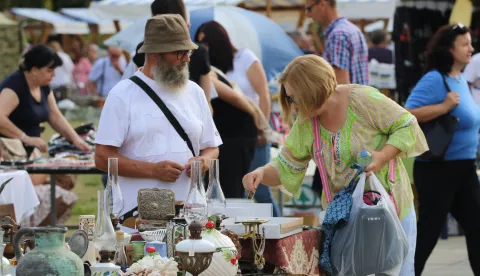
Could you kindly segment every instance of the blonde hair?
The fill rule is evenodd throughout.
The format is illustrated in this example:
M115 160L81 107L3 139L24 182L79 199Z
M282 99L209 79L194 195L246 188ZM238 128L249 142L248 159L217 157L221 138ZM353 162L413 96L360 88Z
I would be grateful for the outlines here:
M291 104L287 102L286 98L285 84L288 84L289 88L295 91L294 96L296 107L296 112L300 120L307 120L311 118L313 112L320 109L336 88L337 84L334 70L330 64L322 58L316 55L305 55L294 59L286 68L279 80L281 86L280 95L280 103L282 110L282 117L285 122L292 121L292 108Z

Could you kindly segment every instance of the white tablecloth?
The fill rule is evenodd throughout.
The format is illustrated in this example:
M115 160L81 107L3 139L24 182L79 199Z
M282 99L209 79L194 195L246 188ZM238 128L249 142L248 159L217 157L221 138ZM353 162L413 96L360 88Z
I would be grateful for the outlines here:
M0 204L14 204L14 208L17 224L22 220L23 216L28 216L32 214L35 207L39 205L40 203L31 180L27 172L25 171L12 171L8 172L0 172L0 184L9 179L13 177L12 181L8 183L3 191L0 195Z

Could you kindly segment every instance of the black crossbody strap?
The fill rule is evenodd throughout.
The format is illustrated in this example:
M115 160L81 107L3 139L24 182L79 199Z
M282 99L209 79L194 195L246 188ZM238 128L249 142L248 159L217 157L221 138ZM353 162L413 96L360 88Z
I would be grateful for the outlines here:
M446 80L445 74L444 76L442 73L443 82L445 87L447 91L447 95L450 91L451 93L451 90Z
M191 142L188 136L178 121L165 104L157 94L142 80L136 76L129 77L131 81L132 81L145 91L148 96L153 100L162 111L172 125L180 136L187 144L194 157L196 156Z

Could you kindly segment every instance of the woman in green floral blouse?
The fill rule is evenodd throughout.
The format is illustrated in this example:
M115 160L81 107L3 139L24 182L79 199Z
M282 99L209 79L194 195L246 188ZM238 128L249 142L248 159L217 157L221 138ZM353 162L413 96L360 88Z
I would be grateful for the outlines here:
M400 158L417 156L428 150L425 138L414 116L373 87L357 85L337 85L333 68L322 58L314 55L306 55L295 59L286 69L279 81L282 86L280 98L285 120L291 117L291 110L295 111L297 117L279 155L268 164L246 175L243 180L244 187L253 192L260 183L268 186L277 187L298 198L309 161L314 157L314 143L313 118L318 117L322 151L322 157L332 198L338 192L350 183L356 172L349 167L355 163L357 154L363 150L369 151L372 155L372 162L365 171L375 173L388 192L393 196L402 225L409 239L410 246L409 255L402 269L401 275L413 275L413 260L415 248L416 232L415 212L413 206L413 195L408 175ZM322 197L322 203L326 209L325 192Z

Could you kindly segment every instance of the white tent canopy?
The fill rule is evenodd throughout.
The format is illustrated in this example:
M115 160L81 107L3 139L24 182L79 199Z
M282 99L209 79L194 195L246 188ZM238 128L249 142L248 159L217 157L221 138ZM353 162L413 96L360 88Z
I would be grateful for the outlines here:
M90 7L91 12L100 18L115 20L131 20L150 17L150 6L153 0L102 0L104 1L91 2ZM368 19L389 18L393 16L396 0L337 0L337 7L341 15L351 19ZM224 5L235 6L239 4L243 4L248 8L258 8L265 7L267 0L185 0L185 3L188 7L193 6L207 6ZM272 0L272 8L281 7L304 7L304 0Z
M90 31L87 23L78 21L73 19L54 12L47 9L37 8L12 8L11 11L15 14L23 17L45 22L51 24L53 27L52 33L61 34L77 34L79 35L88 34Z
M116 33L116 29L113 21L108 19L101 18L95 15L90 9L86 8L64 8L59 11L63 14L81 21L91 24L97 24L99 27L99 34L111 34ZM120 21L120 28L123 29L129 26L133 22L129 21Z
M90 9L91 13L100 18L115 20L127 20L131 21L137 19L143 19L150 16L151 14L150 6L153 0L104 0L97 2L91 2L89 10ZM239 0L185 0L185 4L189 7L203 7L217 5L237 5L243 1Z

